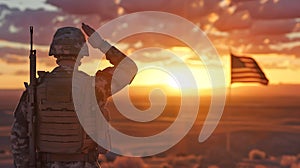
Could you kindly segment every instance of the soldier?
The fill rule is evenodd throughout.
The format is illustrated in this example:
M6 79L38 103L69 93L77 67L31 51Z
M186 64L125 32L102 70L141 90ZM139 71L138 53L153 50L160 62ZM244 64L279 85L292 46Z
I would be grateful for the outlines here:
M54 36L50 47L49 56L54 56L58 65L52 72L38 72L39 76L36 89L37 97L36 142L38 157L41 162L41 167L62 168L90 168L99 167L97 160L99 152L101 148L86 134L79 122L75 112L71 94L72 92L72 79L73 71L77 71L88 78L89 76L77 69L76 60L79 57L88 56L88 50L85 44L86 40L80 29L72 27L64 27L57 30ZM93 47L101 50L113 66L97 72L95 76L95 91L100 109L103 109L108 97L130 83L138 71L136 64L119 50L101 38L101 36L92 28L82 23L82 28L89 37L88 40ZM15 167L25 168L29 167L29 146L28 125L28 90L24 90L14 114L15 119L12 127L11 134L12 151L14 160ZM121 68L123 80L116 84L113 81L113 74L119 64L125 58L126 68Z

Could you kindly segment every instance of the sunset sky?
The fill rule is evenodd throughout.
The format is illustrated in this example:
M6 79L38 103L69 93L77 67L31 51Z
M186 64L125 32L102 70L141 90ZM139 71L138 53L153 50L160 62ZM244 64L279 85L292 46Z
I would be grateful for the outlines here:
M223 62L227 79L229 79L229 58L230 50L237 55L250 56L256 59L268 78L271 84L300 84L300 0L156 0L152 1L140 0L92 0L88 1L78 0L29 0L25 1L19 0L0 0L0 75L1 79L0 89L16 89L23 88L23 82L29 80L28 74L29 68L28 62L29 46L29 25L34 26L34 46L37 51L37 70L52 70L55 66L54 58L48 56L49 47L54 33L59 27L72 26L80 28L82 21L96 28L119 16L135 12L148 10L169 12L185 18L197 25L204 31L218 52ZM211 86L202 61L194 59L195 55L192 50L180 42L168 37L152 34L146 34L126 38L115 45L131 57L141 67L147 64L159 65L180 71L180 64L170 53L176 54L191 70L194 75L200 77L195 80L203 89ZM168 74L152 70L139 73L132 85L148 85L165 84L176 88L176 83ZM165 50L152 50L148 52L142 48L157 47ZM178 33L183 35L187 33L174 24L174 29L179 29ZM126 31L126 25L120 25L119 29ZM99 67L105 67L109 63L104 61ZM150 22L156 22L150 18L143 18ZM86 66L95 62L88 60ZM209 54L202 57L209 59ZM136 26L140 25L137 21Z

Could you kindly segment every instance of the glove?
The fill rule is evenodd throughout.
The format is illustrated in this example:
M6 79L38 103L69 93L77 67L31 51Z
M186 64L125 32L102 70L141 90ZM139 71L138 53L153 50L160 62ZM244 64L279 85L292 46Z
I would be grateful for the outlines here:
M106 41L96 32L95 31L94 29L87 25L83 23L82 24L82 28L86 35L89 36L88 40L91 45L93 48L97 48L101 50L102 52L106 54L107 52L112 46Z

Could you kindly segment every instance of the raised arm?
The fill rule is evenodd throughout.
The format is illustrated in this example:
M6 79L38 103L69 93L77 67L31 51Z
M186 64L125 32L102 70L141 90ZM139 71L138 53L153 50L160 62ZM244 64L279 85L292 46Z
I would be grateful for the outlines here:
M137 67L133 60L132 60L119 50L116 47L112 46L106 41L92 28L86 24L82 23L82 28L85 33L89 36L88 40L92 47L100 49L106 55L106 59L109 60L113 67L109 67L101 71L98 71L96 75L96 89L106 98L117 92L123 88L127 85L130 84L137 72Z

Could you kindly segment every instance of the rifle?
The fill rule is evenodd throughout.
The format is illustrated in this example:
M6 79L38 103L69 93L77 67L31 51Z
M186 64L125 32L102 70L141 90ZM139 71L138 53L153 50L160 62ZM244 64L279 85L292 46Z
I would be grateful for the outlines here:
M36 115L36 87L37 83L36 74L36 50L33 50L33 28L34 27L30 26L30 53L29 57L30 61L30 84L28 88L29 94L29 107L28 114L29 128L28 126L29 132L29 155L30 153L29 166L30 168L34 168L37 166L36 163L36 126L35 128L36 122L35 123Z

